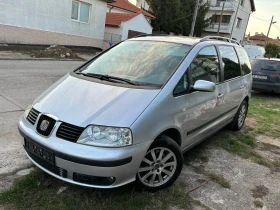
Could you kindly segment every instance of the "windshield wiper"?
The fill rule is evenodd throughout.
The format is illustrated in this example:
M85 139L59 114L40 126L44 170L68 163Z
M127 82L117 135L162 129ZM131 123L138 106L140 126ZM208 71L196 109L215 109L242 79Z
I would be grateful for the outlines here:
M92 77L95 78L102 80L110 81L115 80L120 81L133 85L139 85L139 84L128 79L121 78L107 75L100 74L90 73L76 72L76 74L80 74L86 76Z

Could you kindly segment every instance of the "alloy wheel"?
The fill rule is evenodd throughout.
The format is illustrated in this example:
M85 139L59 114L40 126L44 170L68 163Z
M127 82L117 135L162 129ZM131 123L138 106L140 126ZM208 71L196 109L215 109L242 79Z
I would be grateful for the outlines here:
M239 116L238 119L238 126L241 127L242 127L242 126L244 122L246 117L247 107L245 104L243 104L240 110Z
M138 177L141 182L145 185L151 187L157 187L162 185L166 183L174 174L176 170L177 164L177 160L175 154L170 150L166 148L162 147L158 147L151 150L145 155L145 157L142 162L138 171Z

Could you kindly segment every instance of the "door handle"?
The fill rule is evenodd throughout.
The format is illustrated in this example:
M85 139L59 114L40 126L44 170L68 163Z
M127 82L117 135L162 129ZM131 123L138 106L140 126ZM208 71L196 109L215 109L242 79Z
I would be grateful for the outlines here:
M246 86L244 85L242 85L241 84L240 89L242 89Z

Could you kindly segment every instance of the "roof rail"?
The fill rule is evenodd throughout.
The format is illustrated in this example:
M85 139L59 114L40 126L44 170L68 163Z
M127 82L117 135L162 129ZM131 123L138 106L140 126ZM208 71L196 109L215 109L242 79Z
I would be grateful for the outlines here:
M236 44L240 46L241 46L241 44L235 40L230 38L219 36L207 36L205 37L200 40L201 42L205 41L216 40L223 41Z
M142 35L138 35L132 38L144 37L151 36L170 36L167 34L140 34Z

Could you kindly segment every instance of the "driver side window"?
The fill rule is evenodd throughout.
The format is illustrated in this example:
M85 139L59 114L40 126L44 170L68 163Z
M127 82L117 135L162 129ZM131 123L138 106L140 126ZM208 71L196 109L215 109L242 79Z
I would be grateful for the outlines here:
M191 84L194 85L197 80L204 80L212 82L216 84L220 82L221 82L221 78L220 73L221 73L220 68L218 55L215 47L214 46L210 46L204 48L198 53L196 57L193 61L190 66L191 74Z

